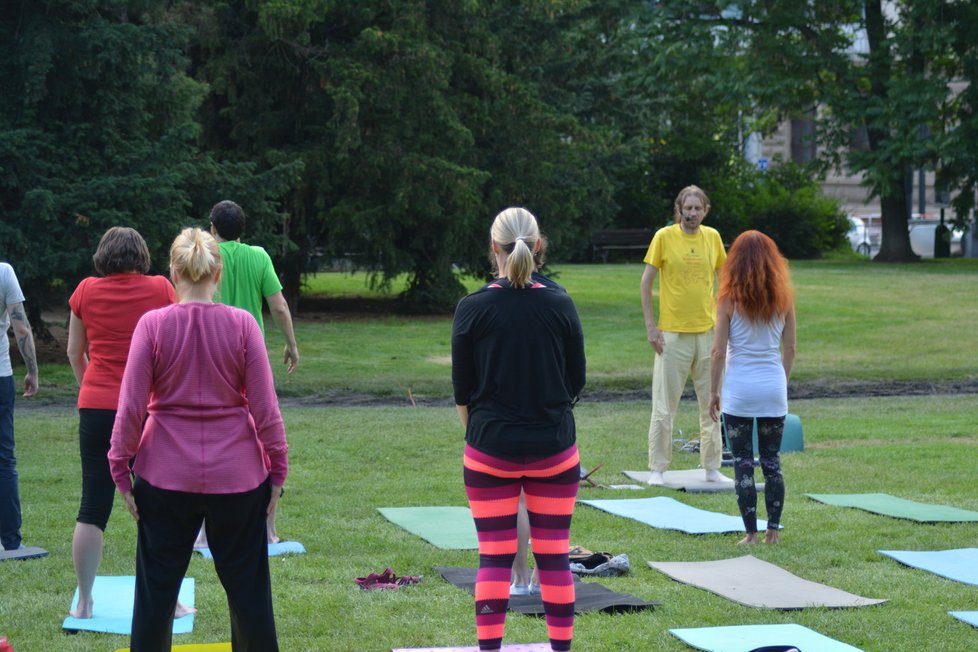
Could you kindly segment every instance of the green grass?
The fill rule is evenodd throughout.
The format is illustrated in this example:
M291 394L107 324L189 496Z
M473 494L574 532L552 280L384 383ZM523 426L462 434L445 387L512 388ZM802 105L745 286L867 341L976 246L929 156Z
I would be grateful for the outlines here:
M792 268L797 297L799 342L793 380L799 383L815 381L960 381L975 378L975 368L967 352L966 336L978 321L978 301L975 296L978 259L931 260L915 265L881 265L858 259L794 262ZM312 397L351 393L389 396L450 397L450 316L408 317L397 315L300 314L295 326L302 362L294 375L277 374L282 397ZM584 326L588 361L588 391L635 391L649 388L653 353L646 341L638 291L643 264L555 266L556 278L573 295ZM367 288L365 274L322 273L310 277L306 291L311 296L382 298L392 296ZM42 390L37 401L72 401L76 388L68 365L42 365ZM281 336L269 320L267 338L274 364L280 369ZM477 279L464 279L470 290L481 285ZM393 284L392 292L403 288L403 278Z
M410 408L407 396L449 398L450 317L414 319L391 315L358 318L333 315L297 323L302 362L296 374L286 378L273 355L281 395L296 397L404 396L403 407L289 407L284 410L290 444L291 470L279 524L281 534L303 541L310 554L272 559L273 591L283 651L381 651L394 647L475 644L472 598L434 577L434 565L476 565L475 551L440 551L381 519L376 507L432 504L465 505L461 473L462 434L454 410L447 406ZM939 641L939 650L967 650L978 645L975 630L945 615L949 609L976 610L975 588L902 567L876 550L975 547L978 524L922 525L814 503L802 493L886 492L906 498L978 510L974 484L978 446L978 403L973 395L939 396L797 400L790 407L803 421L807 450L783 457L788 493L782 547L754 547L749 551L802 577L889 602L874 608L782 612L749 609L673 581L645 566L647 560L706 560L744 555L734 535L693 536L653 529L582 506L575 513L573 543L629 555L633 569L630 576L601 580L612 588L663 604L657 610L618 616L590 614L578 617L575 649L599 652L642 649L687 650L666 632L671 627L796 622L863 649L896 652L920 649L920 640ZM975 376L969 337L978 317L975 283L978 260L929 261L915 266L878 265L854 259L793 263L799 318L799 350L793 382L816 383L970 380ZM80 489L73 379L66 365L45 365L41 370L42 392L37 399L18 399L16 422L26 544L48 548L51 557L22 563L0 562L0 633L9 635L16 650L111 650L128 645L127 637L89 634L66 636L59 629L75 585L69 548ZM648 389L653 356L645 339L638 296L641 265L557 266L558 279L575 298L586 331L590 391ZM601 483L624 483L620 470L646 467L649 406L645 401L589 402L587 396L577 409L582 458ZM227 605L211 563L194 558L188 573L197 579L198 616L193 634L177 637L176 643L228 641ZM118 503L107 532L102 574L133 574L135 526ZM357 591L352 578L391 565L398 574L425 574L424 583L392 594ZM630 493L585 488L581 497L671 495L700 508L736 514L733 495L680 495L656 488ZM364 290L364 275L320 274L310 280L309 291L334 296L384 296ZM510 616L507 642L544 641L542 619ZM693 402L684 400L676 424L690 438L698 430ZM695 468L698 456L676 452L674 468ZM273 352L281 349L280 336L271 328L267 339ZM44 402L62 404L32 410Z
M628 554L633 564L630 576L600 580L613 589L663 603L657 610L624 615L587 614L577 618L575 649L602 652L639 649L685 650L666 630L673 627L796 622L863 649L893 652L920 650L920 631L949 651L974 648L975 630L945 615L949 609L975 609L975 588L904 567L876 553L877 549L941 549L975 546L976 524L923 525L820 504L803 497L802 493L888 492L898 496L978 510L974 486L978 406L972 395L795 401L792 406L805 428L806 451L783 456L788 492L782 546L742 549L735 535L694 536L653 529L582 505L576 511L571 540L592 549ZM292 466L279 523L281 533L304 542L309 554L272 559L273 592L283 651L382 651L394 647L475 644L472 598L439 579L431 568L436 565L477 565L475 551L441 551L385 521L375 510L380 506L465 505L461 476L462 432L450 407L292 408L285 410ZM52 554L45 559L0 564L0 627L20 650L111 650L128 645L126 637L93 634L65 635L59 630L75 585L69 546L78 496L77 418L71 409L17 410L18 451L27 543L46 547ZM648 560L705 560L734 557L749 552L805 578L889 603L871 608L782 612L750 609L676 582L646 566ZM645 402L581 403L577 413L584 466L604 465L594 476L603 484L627 481L618 471L645 466L648 406ZM227 607L211 563L195 557L188 573L197 579L198 614L194 633L176 638L175 643L228 641ZM133 574L135 526L119 502L109 525L101 574ZM584 498L670 495L700 508L736 514L733 495L679 494L655 488L636 492L583 489ZM423 584L391 594L358 591L352 579L390 565L399 574L424 574ZM507 642L545 641L543 619L510 615ZM676 424L689 434L695 430L694 402L684 401ZM674 468L695 468L699 456L676 452Z

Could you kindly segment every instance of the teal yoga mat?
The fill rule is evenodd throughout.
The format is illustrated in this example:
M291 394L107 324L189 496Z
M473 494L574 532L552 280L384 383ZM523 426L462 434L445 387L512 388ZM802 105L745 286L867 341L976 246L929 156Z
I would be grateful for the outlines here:
M821 494L807 493L809 498L828 505L857 508L876 514L922 522L978 522L978 512L943 505L915 502L883 493L845 494Z
M796 415L792 414L786 414L781 443L779 452L799 452L804 451L804 441L803 430L800 418ZM752 436L752 449L756 457L759 449L758 438L757 423L755 418L753 425ZM725 428L721 423L724 442L727 449L730 449L729 439L728 439Z
M268 544L268 553L269 557L290 554L302 554L306 552L305 548L300 542L292 541L283 541L278 543L272 543ZM213 560L213 556L209 548L195 548L195 552L199 553L205 559Z
M65 631L87 631L130 635L135 585L135 576L97 576L93 589L94 611L92 619L65 618L62 626ZM195 596L195 578L184 577L177 599L186 606L193 607ZM191 633L193 629L194 614L173 620L173 634ZM78 593L77 587L71 605L72 610L77 605Z
M927 571L948 579L972 585L978 585L978 548L964 548L939 551L911 551L879 550L881 554L888 556L908 566Z
M975 627L978 627L978 611L948 611L949 615Z
M687 505L670 497L661 496L635 499L580 500L580 502L615 515L635 520L655 528L677 530L690 534L745 532L742 518L699 509ZM758 531L764 531L768 525L764 519L758 519Z
M861 652L860 649L841 642L797 624L775 624L773 625L752 625L673 629L669 629L670 633L689 645L707 652L743 652L766 646L791 645L804 652L814 651L823 652Z
M379 512L387 519L415 535L442 549L478 549L478 542L474 522L469 508L454 506L421 506L417 507L390 507L378 508Z

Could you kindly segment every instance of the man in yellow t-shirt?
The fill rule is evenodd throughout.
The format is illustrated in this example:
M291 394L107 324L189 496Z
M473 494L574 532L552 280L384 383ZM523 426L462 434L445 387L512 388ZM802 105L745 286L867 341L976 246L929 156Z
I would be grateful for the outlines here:
M656 232L644 260L646 264L641 283L642 305L648 340L656 353L653 367L652 412L649 433L649 465L652 472L649 484L663 484L663 473L671 464L673 422L686 381L692 376L700 414L700 459L707 481L716 482L730 481L718 471L723 457L719 425L712 420L709 410L710 384L710 360L716 316L715 283L718 271L726 260L726 254L719 232L701 224L710 209L709 199L699 187L689 185L679 193L674 205L675 223ZM653 281L659 276L659 322L656 322L653 305Z

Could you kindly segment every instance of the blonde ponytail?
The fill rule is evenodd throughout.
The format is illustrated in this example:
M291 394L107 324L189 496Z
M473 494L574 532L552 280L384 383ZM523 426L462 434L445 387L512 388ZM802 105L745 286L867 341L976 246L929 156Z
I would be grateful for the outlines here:
M519 288L527 286L530 282L532 274L537 268L533 252L541 238L537 221L533 214L523 208L513 207L503 211L496 216L491 229L492 240L506 254L505 265L505 275L514 287Z
M212 278L221 267L221 262L218 244L211 234L197 227L183 229L173 242L170 252L170 267L183 278L193 283Z

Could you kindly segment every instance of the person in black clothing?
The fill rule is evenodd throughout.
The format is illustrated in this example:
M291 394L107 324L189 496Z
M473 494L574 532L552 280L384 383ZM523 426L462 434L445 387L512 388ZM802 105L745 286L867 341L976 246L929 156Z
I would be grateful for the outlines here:
M532 543L552 650L569 651L573 635L574 588L569 566L569 529L581 473L572 408L585 384L586 370L582 328L573 302L567 292L538 273L534 254L543 244L535 216L523 208L510 208L497 215L491 229L492 259L499 274L496 280L458 302L452 333L452 373L455 401L465 431L464 480L479 539L480 565L476 582L476 622L480 651L501 649L509 594L510 571L517 551L517 512L521 491L525 497L529 517Z

